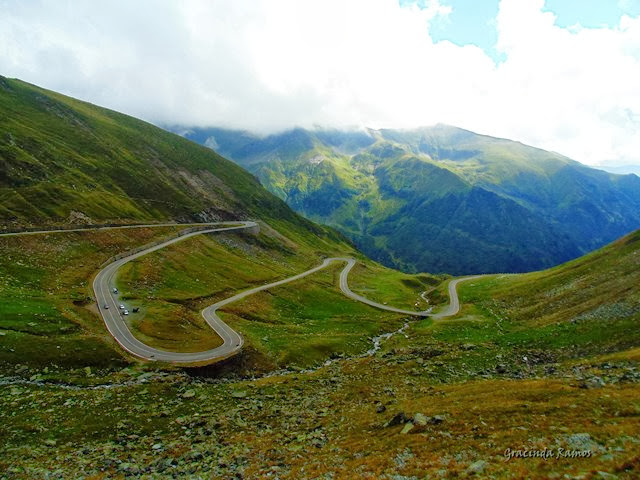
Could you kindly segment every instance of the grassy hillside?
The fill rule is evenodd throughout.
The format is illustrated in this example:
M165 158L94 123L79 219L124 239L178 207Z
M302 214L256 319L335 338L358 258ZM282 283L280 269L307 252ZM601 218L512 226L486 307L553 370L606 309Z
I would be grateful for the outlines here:
M62 372L32 365L16 374L34 382L12 383L0 390L0 436L6 449L0 467L14 476L40 477L57 468L63 476L165 476L319 478L443 477L448 478L637 478L640 467L637 445L640 441L638 305L640 301L637 258L640 253L640 231L595 253L551 270L522 275L498 275L476 280L462 287L463 310L458 317L439 321L423 319L381 342L379 352L360 358L367 335L398 327L405 320L348 303L337 293L335 273L331 271L271 290L226 309L222 314L248 337L250 353L233 362L187 375L175 370L114 366ZM254 278L263 278L269 268L291 268L281 261L305 262L266 246L271 239L263 234L257 238L234 235L198 239L198 249L179 246L164 251L162 263L150 258L137 263L120 279L131 292L156 295L158 301L194 306ZM428 299L437 296L438 279L390 272L366 263L354 271L354 288L379 300L404 304L429 285ZM318 365L330 350L344 356L329 365L308 372L296 370L252 378L269 367ZM552 459L506 458L507 449L551 450ZM561 451L590 452L588 456L558 457ZM233 268L238 276L218 275ZM45 382L53 380L66 382L61 387ZM110 388L90 388L99 383Z
M3 446L0 469L1 478L335 478L639 478L640 387L639 280L640 230L603 249L554 269L522 275L496 275L474 280L462 287L462 314L446 320L410 319L355 303L338 293L338 266L228 305L220 314L246 337L242 354L221 364L198 369L181 369L129 359L108 335L91 299L91 278L108 257L174 234L180 226L0 237L0 440ZM263 191L250 176L233 167L229 190L205 198L184 186L191 204L158 207L157 214L143 206L139 217L114 209L105 190L99 202L82 190L77 196L35 206L44 223L64 223L95 211L91 220L145 221L193 215L201 208L220 216L255 216L261 220L260 234L199 235L128 263L117 279L123 299L142 310L126 318L136 336L163 348L196 349L216 343L199 320L199 309L236 291L303 271L327 256L354 255L361 260L350 276L353 290L381 302L417 310L444 302L445 277L395 272L365 259L338 235L299 218L286 205ZM428 164L424 174L397 178L391 170L382 188L404 194L398 184L410 184L416 191L437 172L434 190L449 180L459 194L496 195L459 176L432 170L436 162L383 143L363 165L387 155L393 161L418 160ZM74 162L66 166L52 151L66 118L45 109L38 124L52 142L32 151L34 169L66 168L75 183L92 148L70 132ZM344 157L367 147L366 137L333 134L322 137L345 172L351 166ZM516 449L552 449L555 458L506 458L505 452ZM152 127L140 138L140 124L130 118L140 142L166 144ZM31 225L28 214L15 209L10 226ZM32 189L5 189L14 206ZM196 146L196 150L223 171L227 162ZM183 191L175 175L149 176ZM22 159L11 172L10 183L26 168ZM378 205L390 210L404 199L386 199ZM65 210L76 201L83 202L83 215ZM50 182L40 179L36 190L52 192ZM295 134L291 140L292 152L305 144ZM582 453L578 457L559 457L560 449ZM10 88L37 89L7 80ZM134 197L123 196L125 203L138 208ZM238 186L244 182L252 188L248 195ZM85 106L102 119L102 110Z
M640 346L640 333L637 327L640 321L640 231L636 231L597 251L573 261L549 270L522 275L490 278L462 288L462 298L475 304L482 313L493 318L505 333L503 340L505 344L520 348L526 345L545 351L547 355L570 356L575 357L615 352Z
M67 376L86 367L114 371L132 361L108 334L93 302L92 279L103 263L114 255L174 234L180 227L163 227L34 235L23 237L0 237L0 373L10 374L23 366L26 372L47 367L53 375ZM220 340L203 321L200 312L204 307L244 289L299 273L320 263L324 257L332 255L359 255L349 244L318 240L311 245L285 237L262 222L262 232L257 236L243 234L205 235L192 238L129 263L119 273L120 297L130 306L140 307L140 312L126 317L130 327L141 340L160 348L181 351L197 351L215 346ZM278 288L229 307L230 323L246 337L247 345L243 357L259 370L296 365L312 365L338 354L362 352L369 348L369 336L393 330L401 324L401 316L381 312L346 299L337 288L337 272L340 265L330 271L319 273L286 289ZM354 287L357 291L372 290L380 297L410 309L424 289L423 279L382 268L360 257L365 263L359 267L364 273L354 272ZM376 278L387 278L379 288L376 284ZM286 299L290 291L303 296ZM263 333L267 326L273 333ZM384 295L391 289L394 296Z
M287 224L301 234L332 235L296 215L281 201L261 188L254 177L241 168L211 151L140 120L64 96L17 80L0 77L0 171L0 229L17 228L32 225L79 223L132 222L169 220L197 220L255 218Z
M206 339L211 339L211 331L203 323L200 312L205 307L245 289L299 273L319 264L323 256L358 255L347 246L325 245L323 252L315 252L308 248L293 247L287 239L263 233L257 237L242 235L221 235L197 238L145 256L129 263L121 271L118 283L121 296L130 306L141 306L141 313L127 317L132 330L147 343L171 350L199 350ZM402 316L380 311L347 299L338 289L338 274L345 264L336 264L330 268L289 286L271 289L222 308L221 317L245 337L246 345L240 362L247 362L259 371L295 366L306 367L317 365L333 356L363 353L371 346L370 337L398 329L404 321ZM432 287L440 283L441 278L409 275L389 270L360 257L361 264L352 276L355 291L374 291L373 296L406 308L413 308L428 284ZM447 300L440 297L433 297L436 304Z
M589 168L560 155L507 140L494 138L443 125L415 130L343 131L298 129L265 137L219 129L194 129L180 132L187 137L211 147L254 172L266 187L308 218L335 227L351 238L366 254L388 265L411 271L446 272L456 274L483 272L522 272L553 266L595 249L640 226L640 179L634 175L620 176Z
M0 105L5 114L0 119L0 159L2 163L0 224L3 229L78 223L121 223L252 218L259 221L263 232L255 237L242 234L193 238L125 266L118 279L123 297L141 310L128 318L131 328L142 340L166 349L195 351L213 347L220 341L203 322L199 311L214 300L259 283L289 276L316 265L329 255L361 255L337 232L314 224L294 213L285 203L265 190L251 174L207 149L142 121L21 82L1 77L0 82ZM0 369L8 374L20 365L68 372L86 367L114 369L130 361L107 334L92 302L91 279L109 257L174 234L180 227L53 234L0 238L0 332L3 341L0 350ZM339 333L307 356L305 329L299 329L300 344L290 349L302 352L297 357L257 336L248 342L248 351L256 351L253 361L269 368L294 364L308 365L344 351L356 352L365 349L368 335L384 331L393 315L378 315L368 307L358 310L363 317L362 328L354 326L351 339ZM322 312L322 318L339 318L341 309L355 308L334 291L330 303L339 310ZM418 289L401 286L400 291L410 295L409 305L418 298ZM322 287L308 287L319 295L326 284ZM241 331L249 336L253 322ZM295 314L288 321L301 323ZM310 339L321 333L307 332Z
M126 363L114 340L110 337L96 311L92 300L91 279L102 263L114 255L174 234L180 228L155 228L50 234L19 237L0 237L0 354L0 371L4 374L13 373L21 368L43 368L67 370L85 368L121 368Z

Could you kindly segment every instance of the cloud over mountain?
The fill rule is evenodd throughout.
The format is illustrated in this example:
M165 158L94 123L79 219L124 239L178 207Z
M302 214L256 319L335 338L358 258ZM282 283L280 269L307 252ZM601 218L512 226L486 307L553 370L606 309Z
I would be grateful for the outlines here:
M433 42L428 30L437 22L445 21L450 8L436 0L401 6L396 0L311 1L307 2L260 0L239 2L192 0L182 2L164 1L57 2L44 0L28 2L6 0L0 3L0 72L160 123L227 126L268 132L292 127L363 125L374 127L411 127L441 122L515 139L560 152L586 163L613 161L631 163L638 160L640 117L640 18L625 16L612 28L559 27L552 12L544 11L544 0L501 0L496 25L501 62L474 45L459 46L447 41Z

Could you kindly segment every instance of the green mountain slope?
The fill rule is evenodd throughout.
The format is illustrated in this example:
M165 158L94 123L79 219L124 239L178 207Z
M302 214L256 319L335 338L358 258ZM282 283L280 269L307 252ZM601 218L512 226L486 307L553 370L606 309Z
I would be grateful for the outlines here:
M286 226L304 235L338 237L332 232L320 228L295 214L285 203L263 189L255 178L240 167L205 148L137 119L83 102L17 80L0 78L0 229L49 224L159 221L171 219L183 221L256 218Z
M132 332L148 344L174 351L199 351L216 345L219 340L199 314L203 308L242 290L287 277L316 266L327 256L353 256L362 260L352 275L355 292L361 288L374 295L393 290L391 300L411 308L428 308L419 296L434 279L391 272L363 257L344 236L329 228L317 225L295 213L287 204L263 188L255 177L234 163L201 146L136 119L18 81L0 78L0 160L2 167L0 181L0 229L8 230L22 227L79 223L127 223L255 218L261 225L260 234L200 235L132 261L119 270L118 284L121 298L141 309L126 319ZM65 371L83 367L113 369L129 360L107 332L93 302L92 278L112 256L176 235L182 228L178 226L104 230L0 237L0 373L12 372L19 363L35 368L56 366ZM400 327L401 315L378 311L345 298L335 286L338 266L294 285L302 300L282 298L278 292L264 293L259 309L234 310L232 322L247 340L239 362L247 362L263 370L288 365L311 365L338 354L359 353L369 348L369 337ZM372 286L371 272L393 279ZM279 304L289 309L282 319ZM306 310L299 309L299 303L310 304Z
M275 464L283 478L306 478L321 475L352 479L357 468L373 478L392 472L407 477L441 476L446 467L460 477L543 478L613 471L620 479L638 477L638 410L640 343L638 298L640 231L597 252L556 268L532 274L496 275L462 284L462 314L447 320L421 319L404 326L401 333L382 339L379 351L367 357L357 354L371 345L361 335L396 329L406 321L344 303L335 292L336 272L325 271L318 277L267 292L225 310L225 319L243 330L256 351L229 364L191 374L156 365L126 367L121 359L107 357L96 342L72 333L54 335L55 329L70 328L53 318L43 326L44 308L28 325L51 343L48 362L36 363L37 356L12 358L0 394L3 439L7 447L0 468L28 478L46 477L53 470L67 477L150 473L159 475L233 477L241 470L245 478L263 478L266 465ZM135 265L122 280L145 297L154 290L162 300L180 300L185 308L249 281L264 278L270 267L291 268L278 257L246 254L255 243L250 238L199 238L200 245L164 251L162 262L149 258ZM526 448L597 452L585 457L505 460L505 451L522 445ZM60 243L87 242L94 247L125 241L121 232L108 239L106 232L61 234ZM272 368L281 365L316 365L331 352L345 355L318 369L281 371L261 377L257 354ZM35 259L16 241L14 269L37 282ZM50 235L28 237L32 250L42 255L62 246ZM76 287L79 276L69 266L64 284L47 281L47 288ZM0 354L9 346L18 352L13 330L3 330ZM212 258L227 260L220 269L202 263ZM390 288L379 300L390 301L398 289ZM22 303L14 318L32 313ZM380 286L380 270L372 281L367 287ZM69 259L88 267L86 258L77 257ZM207 375L223 375L224 381L212 380ZM442 458L460 457L443 466ZM187 281L175 284L176 273ZM397 285L411 283L403 275Z
M506 140L480 135L453 127L439 125L408 131L390 130L342 131L298 129L266 137L220 129L193 129L180 132L185 136L213 148L255 173L266 187L309 218L335 227L347 235L368 255L389 265L412 271L448 272L456 274L482 272L518 272L549 267L591 251L640 226L640 179L633 175L620 176L589 168L560 155Z
M590 255L547 271L518 275L497 275L461 284L461 315L446 320L424 319L408 322L406 316L373 309L347 299L338 291L338 266L226 306L220 315L246 338L242 353L227 362L189 372L156 363L142 364L124 353L106 331L91 299L91 277L109 257L176 233L181 227L158 227L0 237L0 437L6 446L0 469L20 478L69 477L175 476L304 478L397 475L407 477L442 476L443 467L459 477L490 475L499 478L578 476L586 472L613 471L622 478L635 478L638 469L639 295L639 232ZM29 149L33 165L52 171L59 183L32 180L24 163L10 161L3 153L3 181L14 185L21 169L38 191L51 192L54 185L78 198L51 199L55 212L46 203L33 205L46 223L64 223L90 213L94 221L253 216L266 220L259 234L200 235L142 257L122 267L117 282L123 300L141 309L124 320L143 341L170 349L197 349L213 340L199 313L203 307L230 294L305 270L327 255L358 255L340 236L298 217L284 203L264 191L250 175L208 151L124 116L112 125L112 138L98 121L94 137L71 129L61 134L66 119L45 109L38 115L3 118L3 135L14 138L16 153L39 142L40 150ZM293 183L275 170L269 172L306 208L324 208L337 218L351 219L351 230L382 228L384 220L405 209L472 234L456 248L461 255L473 248L507 248L508 244L493 244L486 223L514 222L513 234L542 235L542 225L532 230L527 206L436 161L386 141L367 145L367 136L328 134L318 136L310 161L299 161L299 177ZM120 146L129 134L133 139L127 148L143 143L166 153L162 163L177 162L166 176L153 174L150 192L175 190L187 198L165 205L171 194L149 197L156 202L142 203L120 178L107 176L108 154L95 166L97 197L75 189L91 153L104 138ZM354 291L383 303L420 310L446 302L444 278L396 273L362 259L349 278ZM199 153L229 184L201 195L175 173ZM504 450L522 445L528 448L587 449L597 453L589 457L533 462L528 458L505 461ZM331 180L347 200L326 205L318 191ZM112 207L111 190L120 189L123 204L139 209L138 217ZM31 224L29 215L14 208L9 226ZM15 202L32 190L17 186L2 191ZM54 156L56 145L64 145L73 162ZM117 114L85 105L92 118ZM291 153L305 147L304 136L291 139ZM494 205L480 216L469 213L479 205ZM424 243L435 242L436 232L421 233ZM326 182L317 182L315 166L322 166ZM76 112L75 102L60 96L62 104ZM378 233L391 240L402 230ZM167 142L194 155L172 152ZM120 153L147 164L123 147ZM414 200L426 187L432 196ZM11 81L12 88L34 89Z
M492 277L463 286L461 290L463 300L474 304L486 315L498 320L500 329L505 333L504 341L520 347L527 345L565 356L577 357L615 352L636 348L640 345L640 335L637 327L640 317L640 234L640 229L592 253L551 269L521 275Z

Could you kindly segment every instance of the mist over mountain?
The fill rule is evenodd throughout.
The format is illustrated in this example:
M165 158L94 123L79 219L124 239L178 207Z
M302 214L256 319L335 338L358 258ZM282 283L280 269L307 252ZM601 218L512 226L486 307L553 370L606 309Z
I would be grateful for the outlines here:
M619 165L615 166L607 165L601 165L596 167L596 168L604 170L611 173L622 174L631 174L640 175L640 165Z
M561 155L511 141L482 135L446 125L410 130L315 130L295 129L269 136L219 128L195 129L173 128L185 137L210 147L254 173L265 187L308 218L335 227L347 235L368 255L388 265L408 271L445 272L455 274L483 272L521 272L549 267L576 257L601 246L640 226L640 178L634 175L617 175L588 167Z

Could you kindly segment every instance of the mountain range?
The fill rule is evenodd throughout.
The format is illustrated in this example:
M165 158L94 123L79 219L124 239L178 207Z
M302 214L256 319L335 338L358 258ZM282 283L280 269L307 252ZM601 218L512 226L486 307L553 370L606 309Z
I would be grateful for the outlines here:
M139 120L21 82L0 77L0 370L0 434L4 447L0 463L1 478L440 478L638 478L638 393L640 350L640 230L580 258L547 270L515 275L487 275L458 283L460 310L453 321L410 317L408 310L443 309L455 284L448 276L395 272L365 258L340 233L302 218L243 169L206 148ZM232 151L293 205L342 222L354 239L377 248L393 262L410 253L479 263L508 258L551 261L558 252L571 257L580 249L570 242L588 232L585 249L633 223L638 177L608 175L554 154L444 126L412 132L376 131L347 132L298 130L269 139L236 132L204 132L200 140L218 151ZM174 352L201 351L221 343L200 314L205 307L256 287L272 286L222 307L219 314L245 341L237 355L214 365L188 369L129 355L106 329L92 287L96 273L116 255L146 251L113 272L114 300L137 308L120 320L143 345ZM170 221L250 219L260 222L260 232L201 234L151 251L143 248L177 236L186 225ZM379 303L377 308L341 294L342 266L336 264L301 278L300 274L332 255L357 259L347 281L354 293ZM526 451L571 452L581 455L544 461L506 456L521 445ZM80 224L123 224L132 228L93 228L11 234L5 230L60 228ZM446 243L446 233L461 236L459 243Z
M386 265L408 271L444 272L454 274L528 271L549 267L579 256L603 245L640 226L640 179L635 175L617 175L585 166L564 156L508 140L481 135L446 124L412 130L370 129L358 130L296 129L267 136L220 128L172 128L183 136L209 147L254 173L265 187L309 219L332 226L351 238L364 253Z

